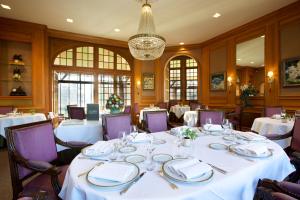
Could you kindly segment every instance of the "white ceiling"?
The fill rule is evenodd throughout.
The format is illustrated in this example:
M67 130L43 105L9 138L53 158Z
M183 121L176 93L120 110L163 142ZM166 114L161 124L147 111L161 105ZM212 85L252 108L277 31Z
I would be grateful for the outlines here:
M101 37L125 41L137 32L141 8L141 4L136 0L0 0L0 3L9 5L13 9L9 10L0 9L0 16L10 18L33 22L47 25L49 28ZM246 23L289 4L298 0L155 0L152 6L157 33L166 38L168 46L178 45L179 42L185 42L185 44L191 44L200 43ZM217 12L221 13L221 17L216 19L211 16ZM70 18L74 19L74 24L66 23L66 18ZM114 32L114 28L122 29L119 33Z
M264 44L265 42L264 37L260 37L253 39L237 44L236 51L236 55L237 61L236 59L237 66L259 67L263 67L264 65L264 49L265 51Z

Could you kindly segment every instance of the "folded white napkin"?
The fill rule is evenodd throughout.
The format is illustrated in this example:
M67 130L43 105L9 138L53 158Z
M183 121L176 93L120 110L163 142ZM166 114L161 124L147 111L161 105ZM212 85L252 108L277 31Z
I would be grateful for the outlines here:
M145 133L138 133L133 139L132 137L132 142L140 143L141 142L147 142L153 140L153 136L149 134Z
M244 144L236 146L234 148L239 151L247 155L254 155L259 156L265 154L268 150L265 144L261 143L247 143L249 144Z
M261 141L266 140L266 137L252 132L247 132L235 131L236 134L241 138L251 141Z
M204 174L212 170L211 168L208 164L201 162L200 162L196 159L186 159L188 160L183 160L179 162L174 163L169 165L168 168L174 173L186 179L190 179L202 176Z
M83 120L73 119L69 120L66 120L61 123L62 126L77 125L83 125L84 124Z
M112 181L120 182L122 183L128 181L128 179L133 172L134 172L134 168L133 166L120 163L105 163L105 164L98 166L97 166L89 173L89 177L90 177L107 180Z
M277 119L281 119L281 115L279 114L274 114L272 117L272 118Z
M209 131L222 131L223 129L221 125L213 124L206 124L203 126L204 130Z
M113 147L111 143L104 141L99 141L89 147L85 148L84 150L84 154L88 156L98 156L103 154L107 154L112 151Z

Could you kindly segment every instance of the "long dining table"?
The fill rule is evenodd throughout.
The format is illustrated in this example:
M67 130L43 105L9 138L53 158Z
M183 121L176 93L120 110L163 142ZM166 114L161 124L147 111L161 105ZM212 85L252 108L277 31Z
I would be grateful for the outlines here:
M142 199L149 200L192 200L196 199L215 200L252 200L254 195L258 179L267 178L278 180L282 180L288 175L296 169L290 164L289 158L279 145L267 139L264 143L272 153L271 157L261 158L250 158L238 155L226 150L216 150L209 147L210 143L218 143L228 145L229 141L225 140L223 135L216 136L214 135L200 134L198 138L194 141L192 147L182 147L179 149L176 142L177 140L176 136L172 135L168 132L151 133L155 139L162 139L167 142L163 144L156 144L153 154L163 153L172 155L174 157L179 152L187 152L194 157L228 172L225 174L215 170L211 179L197 184L186 184L172 181L177 185L178 189L173 189L165 179L159 176L158 171L161 165L157 163L154 171L147 171L145 162L137 164L141 172L146 171L145 175L141 179L131 186L127 192L120 196L120 189L106 189L93 185L87 181L87 176L82 176L78 177L79 174L93 168L99 161L91 159L82 159L83 155L79 154L72 162L66 174L62 189L59 195L62 199L71 200L71 199L94 200L104 199L109 200L127 199L132 200ZM146 155L147 151L144 143L132 144L137 147L137 151L126 155L135 154ZM125 154L119 153L119 157L121 158ZM108 142L113 142L116 140L112 140Z

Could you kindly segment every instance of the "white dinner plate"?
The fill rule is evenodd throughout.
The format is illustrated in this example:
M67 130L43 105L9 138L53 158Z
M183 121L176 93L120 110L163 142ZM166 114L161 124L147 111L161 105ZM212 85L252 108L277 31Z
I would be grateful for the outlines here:
M140 163L145 161L146 160L145 156L137 154L133 154L135 155L130 155L125 157L125 161L129 162L130 163Z
M166 140L162 139L153 139L153 144L159 145L160 144L165 144L166 142Z
M173 157L171 155L167 154L156 154L152 156L152 160L160 163L164 163L173 159Z
M135 180L139 175L140 170L139 169L135 164L127 162L121 161L115 161L124 164L126 164L134 167L134 171L133 171L125 182L110 181L108 180L91 177L89 177L89 174L94 168L91 170L89 172L86 177L87 181L92 184L99 187L106 188L112 188L116 187L123 186L126 184L128 184ZM115 172L110 172L113 173Z
M229 135L225 136L222 138L227 141L234 141L235 140L235 136Z
M111 148L108 152L104 153L94 154L95 155L86 154L86 151L85 150L89 147L86 147L82 149L81 152L84 156L91 158L103 157L109 155L113 150L113 148Z
M227 150L228 148L228 146L224 144L218 143L212 143L208 145L210 148L217 150Z
M138 149L134 146L123 146L125 147L121 147L119 150L119 152L124 153L131 153L136 151Z
M238 144L236 145L231 145L229 146L229 150L239 155L248 157L257 158L264 158L269 157L273 155L272 151L270 149L266 149L268 150L264 153L259 155L253 154L249 153L251 152L245 151L240 151L240 150L235 148Z
M198 183L206 181L212 178L214 173L214 171L212 170L206 173L205 173L201 176L196 178L190 179L188 179L188 180L174 173L170 170L168 166L173 163L182 161L184 159L176 159L168 161L163 164L162 169L164 176L165 176L170 179L176 181L186 183Z

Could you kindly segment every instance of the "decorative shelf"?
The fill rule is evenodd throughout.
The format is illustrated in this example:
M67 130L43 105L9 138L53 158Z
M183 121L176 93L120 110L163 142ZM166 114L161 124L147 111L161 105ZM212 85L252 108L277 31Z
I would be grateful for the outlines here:
M9 61L8 65L9 64L12 65L25 66L25 63L22 61L14 62L16 61Z
M0 96L0 98L1 100L6 99L30 99L28 100L32 99L32 96Z

